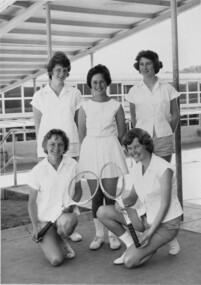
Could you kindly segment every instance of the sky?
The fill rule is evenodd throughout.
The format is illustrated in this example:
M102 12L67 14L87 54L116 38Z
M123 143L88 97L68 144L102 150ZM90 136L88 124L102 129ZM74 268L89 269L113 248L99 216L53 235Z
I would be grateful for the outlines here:
M172 53L171 30L171 20L169 19L153 26L143 31L137 33L110 46L98 51L94 55L94 65L101 63L107 66L112 74L116 75L121 74L138 74L138 72L134 70L133 65L135 58L140 50L145 50L149 49L158 53L160 59L163 63L163 67L162 72L172 71ZM179 61L179 69L181 69L195 65L201 65L201 5L199 5L178 15L178 39ZM90 56L87 56L82 59L72 62L72 66L71 75L78 74L86 74L90 68Z

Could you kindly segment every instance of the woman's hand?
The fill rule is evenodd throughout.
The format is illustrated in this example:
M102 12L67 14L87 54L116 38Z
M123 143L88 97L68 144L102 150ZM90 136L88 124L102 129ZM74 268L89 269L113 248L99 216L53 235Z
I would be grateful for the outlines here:
M127 207L122 207L117 201L115 204L115 208L118 213L125 214L126 213L127 215L126 208Z
M152 234L150 228L146 230L142 233L140 240L141 248L143 248L149 245L150 240L152 236Z
M37 226L34 226L33 229L32 236L32 240L37 243L41 242L43 238L43 237L38 238L39 230Z
M72 213L74 210L75 206L73 205L70 206L66 208L63 208L65 209L61 212L64 213Z

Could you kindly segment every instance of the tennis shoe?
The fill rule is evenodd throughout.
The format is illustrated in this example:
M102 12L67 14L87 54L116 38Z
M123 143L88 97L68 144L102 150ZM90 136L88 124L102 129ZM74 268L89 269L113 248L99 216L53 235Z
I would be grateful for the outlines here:
M64 257L67 259L71 259L75 257L75 252L74 251L67 241L65 241L64 244Z
M116 236L109 236L109 239L110 249L115 250L119 249L121 246L121 244L119 240Z
M95 237L91 243L89 247L91 250L96 250L100 248L104 243L104 237L99 236L95 236Z
M120 265L124 264L124 261L125 251L119 258L115 259L113 263L116 265Z
M169 250L169 254L172 255L177 255L180 251L180 246L176 238L173 239L173 240L168 243L170 248Z
M70 239L75 242L78 242L82 240L82 236L78 233L77 232L73 232L71 236L69 236Z

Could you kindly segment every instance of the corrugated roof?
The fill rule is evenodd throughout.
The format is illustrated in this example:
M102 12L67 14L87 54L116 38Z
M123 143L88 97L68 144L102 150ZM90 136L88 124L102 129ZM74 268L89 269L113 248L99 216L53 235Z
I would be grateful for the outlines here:
M162 21L170 17L170 0L69 0L55 0L50 2L50 13L52 52L60 50L65 52L72 61L92 53L117 41ZM0 12L0 42L1 46L0 55L0 92L4 92L32 78L35 78L46 72L46 63L48 62L47 33L46 13L47 15L46 4L47 0L31 1L10 1L10 5ZM201 0L177 0L178 11L179 13L197 5L201 4Z

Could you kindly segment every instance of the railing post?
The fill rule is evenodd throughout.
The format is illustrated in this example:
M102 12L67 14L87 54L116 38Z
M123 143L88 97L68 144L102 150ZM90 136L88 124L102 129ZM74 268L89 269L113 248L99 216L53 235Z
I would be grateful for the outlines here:
M13 158L13 165L14 181L14 186L17 186L17 169L16 156L15 141L15 132L16 131L12 130L12 142Z

